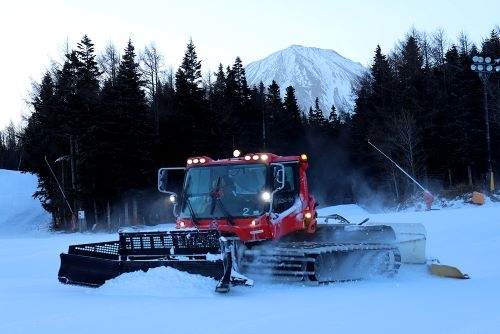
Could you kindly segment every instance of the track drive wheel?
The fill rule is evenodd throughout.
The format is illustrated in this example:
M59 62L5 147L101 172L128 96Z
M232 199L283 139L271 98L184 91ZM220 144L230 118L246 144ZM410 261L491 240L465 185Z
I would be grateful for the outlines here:
M324 253L318 255L315 260L314 267L314 275L312 275L308 278L312 281L323 282L328 282L334 280L334 275L335 271L338 266L338 260L334 254L328 253Z

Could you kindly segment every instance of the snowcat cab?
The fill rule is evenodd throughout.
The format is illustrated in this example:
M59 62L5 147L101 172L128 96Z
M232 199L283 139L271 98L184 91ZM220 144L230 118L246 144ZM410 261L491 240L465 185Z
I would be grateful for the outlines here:
M291 232L304 230L313 233L315 228L315 211L316 203L313 196L309 195L306 176L307 156L280 157L269 153L260 153L256 154L248 154L240 158L213 160L207 157L188 158L182 193L178 194L168 190L168 173L170 168L159 169L159 191L169 194L174 201L179 202L175 209L177 229L195 228L201 230L218 230L222 235L238 237L243 242L270 240L275 240Z

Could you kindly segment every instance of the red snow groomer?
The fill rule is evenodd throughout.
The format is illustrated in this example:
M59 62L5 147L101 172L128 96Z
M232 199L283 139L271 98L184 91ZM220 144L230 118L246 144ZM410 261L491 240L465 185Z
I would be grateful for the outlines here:
M402 262L425 262L425 232L413 225L409 232L399 233L403 224L365 224L366 220L359 224L352 224L337 214L318 218L316 200L309 192L307 177L308 160L305 154L298 156L280 156L269 153L257 153L217 160L204 156L189 158L185 167L161 168L158 173L158 190L169 195L174 205L177 228L163 231L121 232L117 241L69 246L69 252L61 254L60 281L64 283L97 286L123 273L163 266L170 266L190 273L213 277L217 281L216 292L228 292L231 284L252 284L251 278L264 276L272 279L316 283L360 279L374 275L394 275ZM169 173L184 169L184 180L181 192L171 192Z

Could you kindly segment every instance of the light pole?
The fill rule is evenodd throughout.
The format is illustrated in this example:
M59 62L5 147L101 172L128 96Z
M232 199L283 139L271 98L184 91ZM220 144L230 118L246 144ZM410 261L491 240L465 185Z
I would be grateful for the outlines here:
M486 131L487 152L488 158L488 166L489 180L490 192L494 192L494 177L492 168L491 157L490 133L489 126L488 102L487 89L488 79L491 73L500 73L500 58L492 60L491 57L474 56L472 59L473 63L471 66L472 70L478 73L483 85L483 102Z

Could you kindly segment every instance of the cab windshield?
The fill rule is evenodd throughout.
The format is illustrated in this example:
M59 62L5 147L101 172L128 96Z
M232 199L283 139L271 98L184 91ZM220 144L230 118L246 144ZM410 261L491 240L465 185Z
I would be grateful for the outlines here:
M266 187L266 165L262 164L243 164L239 165L216 165L192 167L187 171L184 188L184 200L181 207L180 218L187 218L196 219L205 218L224 218L257 216L262 214L266 204L262 199L262 194Z

